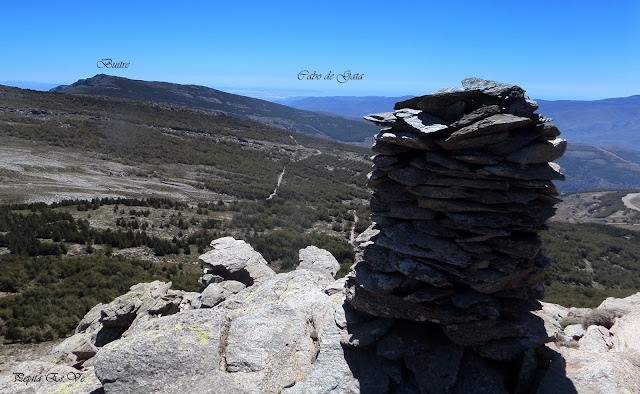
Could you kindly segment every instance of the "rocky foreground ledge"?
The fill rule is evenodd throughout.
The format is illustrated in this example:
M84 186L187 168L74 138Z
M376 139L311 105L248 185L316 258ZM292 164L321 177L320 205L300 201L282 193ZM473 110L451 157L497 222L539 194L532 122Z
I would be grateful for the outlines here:
M245 393L450 392L507 392L508 385L494 369L494 364L462 348L450 347L440 331L424 332L424 327L383 318L374 318L356 311L345 302L345 279L334 280L339 264L328 252L311 246L300 251L301 265L294 271L275 275L261 255L244 242L228 237L212 241L213 250L199 258L208 270L201 280L209 284L199 293L171 290L171 283L154 282L135 285L128 292L106 305L99 304L88 313L77 327L76 334L64 341L43 359L19 364L0 379L0 393L139 393ZM574 387L581 393L640 392L640 297L640 293L624 299L607 299L596 309L567 308L543 302L534 314L544 321L552 365L540 382L538 392L566 392Z

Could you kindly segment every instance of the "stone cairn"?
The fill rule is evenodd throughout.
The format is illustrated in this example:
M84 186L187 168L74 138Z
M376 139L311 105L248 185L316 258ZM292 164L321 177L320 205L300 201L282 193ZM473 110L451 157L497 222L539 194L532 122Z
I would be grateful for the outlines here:
M495 360L511 360L521 357L527 349L544 339L544 334L533 328L535 316L527 312L539 305L535 300L543 295L543 269L550 262L540 253L541 243L538 232L546 228L545 221L554 214L557 191L551 180L565 180L557 165L550 162L562 156L566 149L566 141L558 138L559 128L546 122L552 119L533 113L538 107L519 86L472 78L462 81L463 89L442 89L431 95L414 98L395 104L395 111L365 116L367 120L385 128L374 138L374 170L369 176L370 185L374 191L371 201L373 228L369 230L370 238L360 245L353 271L347 283L349 304L357 310L376 317L434 324L457 346L471 346L480 356Z

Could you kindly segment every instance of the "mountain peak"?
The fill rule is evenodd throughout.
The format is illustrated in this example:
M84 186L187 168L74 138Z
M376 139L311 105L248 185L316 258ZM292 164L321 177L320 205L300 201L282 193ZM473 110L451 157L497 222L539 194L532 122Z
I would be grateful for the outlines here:
M70 85L60 85L49 90L52 92L64 93L75 87L82 86L103 86L110 85L114 79L115 80L120 79L127 80L127 78L107 75L105 74L98 74L93 77L79 80Z
M283 129L332 138L341 142L362 143L377 133L377 128L361 120L347 119L339 116L305 111L258 99L229 93L200 85L187 85L165 82L137 80L103 74L98 74L91 78L81 79L70 85L62 85L52 89L52 92L72 94L95 95L165 103L189 108L226 114L240 119L249 120Z

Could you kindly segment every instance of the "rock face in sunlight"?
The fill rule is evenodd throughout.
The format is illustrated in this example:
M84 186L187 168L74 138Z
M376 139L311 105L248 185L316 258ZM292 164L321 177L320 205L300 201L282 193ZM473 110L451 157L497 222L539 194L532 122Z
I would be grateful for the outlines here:
M263 257L244 241L235 239L231 237L223 237L211 242L212 250L201 256L198 261L206 267L205 274L220 277L226 280L235 280L249 286L275 274ZM208 278L203 276L200 283L207 284Z

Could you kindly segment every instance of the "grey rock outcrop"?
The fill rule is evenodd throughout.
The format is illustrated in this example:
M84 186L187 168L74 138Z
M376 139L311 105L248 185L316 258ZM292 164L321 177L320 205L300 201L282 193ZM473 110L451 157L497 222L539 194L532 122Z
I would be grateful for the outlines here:
M525 338L499 336L511 327L499 324L474 328L482 332L469 332L469 327L460 326L456 333L446 332L437 324L377 317L359 311L345 300L345 279L334 280L325 272L300 268L288 273L274 275L248 287L238 282L225 281L208 285L230 291L223 300L210 308L184 309L172 315L151 317L129 328L127 335L97 349L97 355L83 363L66 359L53 360L74 367L41 361L19 364L0 378L0 393L89 393L142 393L155 392L178 393L296 393L407 392L412 393L479 392L564 392L597 393L638 392L640 388L640 351L637 329L640 324L639 294L622 300L608 299L597 309L569 308L543 303L539 309L520 319L520 330L543 325L547 344L535 347ZM608 316L617 307L610 329L595 325L588 326L582 339L567 336L567 342L558 339L566 321L580 322L567 330L579 332L583 322L602 321L591 316ZM54 355L82 355L92 334L80 332L57 346ZM120 299L135 299L141 290L166 289L167 295L173 292L160 282L138 285ZM98 319L105 304L91 310L78 327L78 331L88 330ZM42 381L27 383L15 381L18 373L42 376ZM460 306L474 301L468 294L455 297ZM49 372L65 378L58 382L43 381ZM191 293L186 293L182 301L195 300ZM107 309L121 310L119 301Z
M307 248L300 251L301 260L306 261L305 265L292 272L259 278L251 287L232 279L210 284L199 293L187 293L170 290L171 283L154 282L137 285L107 305L98 305L88 312L77 328L77 333L56 347L46 359L46 368L61 368L91 377L92 390L81 391L89 386L74 383L70 392L91 392L94 388L109 393L187 392L200 393L298 392L302 393L355 392L360 391L360 384L351 369L344 346L360 346L372 338L377 339L389 329L389 322L382 325L362 319L350 328L346 328L346 316L339 325L336 320L345 307L344 280L333 280L337 262L327 251L316 248ZM107 343L96 346L97 333L118 328L118 334ZM225 244L239 245L244 256L259 256L248 244L224 240ZM5 379L7 392L20 392L22 388ZM177 305L176 313L161 315L158 311L174 311L166 304ZM51 385L51 393L61 386ZM226 250L227 255L234 255L233 250Z
M123 392L140 393L159 390L166 392L278 392L341 392L358 391L358 382L350 371L341 343L343 329L334 323L336 311L344 302L344 292L331 293L324 290L333 286L334 280L325 272L302 268L285 274L272 275L249 287L229 281L209 285L202 294L203 302L208 289L226 287L239 290L211 308L185 311L177 314L148 321L139 325L126 337L113 342L101 349L95 361L96 374L103 383L106 392ZM205 376L213 383L205 387L198 379Z
M548 337L558 339L547 344L549 348L559 353L566 364L566 375L579 393L633 393L640 392L640 345L638 327L640 327L640 293L622 299L608 298L593 310L582 308L566 308L552 304L542 303L543 308L535 313L545 320ZM579 325L570 325L564 328L564 332L580 331L578 327L584 327L584 336L562 337L563 329L562 324L566 321L581 321ZM609 316L614 309L617 313L612 317L610 329L590 322L598 322L590 316ZM608 324L607 320L599 321Z
M340 269L340 265L333 255L326 250L318 248L315 246L309 246L299 251L299 261L298 269L308 269L327 274L333 279Z
M223 392L239 393L243 391L231 379L218 369L223 360L219 350L228 330L230 320L224 311L211 309L204 310L192 310L146 322L138 326L129 337L115 341L102 348L95 363L95 371L106 392L146 393L151 392L177 392L179 388L190 392L200 384L195 381L193 386L184 383L198 377L209 376Z
M49 354L43 357L41 361L55 364L71 366L80 369L88 367L93 363L95 356L102 347L133 332L138 325L153 319L174 314L182 310L191 309L191 298L196 294L171 289L172 282L155 281L148 283L142 283L132 286L129 291L107 304L98 304L89 311L78 324L75 334L53 348Z
M67 338L61 343L52 349L51 354L45 359L51 362L73 366L81 366L86 361L95 356L98 350L92 341L91 334L85 333L80 333Z
M247 287L242 283L237 281L229 280L210 284L200 293L192 299L191 304L194 308L211 308L223 301L231 295L239 292Z
M268 264L265 259L249 245L245 242L241 240L237 240L232 237L222 237L211 242L212 250L200 256L199 263L205 266L205 277L207 274L219 276L226 280L235 280L250 286L254 283L272 276L276 273L268 266ZM211 277L202 278L207 284L211 282Z
M86 333L91 334L91 341L95 346L100 347L126 334L128 330L143 322L155 317L169 315L176 313L180 310L180 306L185 292L171 289L171 282L167 283L156 281L149 283L145 283L132 286L128 292L106 305L95 307L85 316L75 332L80 333Z
M94 364L96 354L106 345L121 338L126 337L137 331L137 327L161 317L173 315L181 311L204 308L211 308L247 287L244 283L214 275L206 276L208 285L199 294L170 289L172 284L159 281L138 284L131 287L129 291L107 304L98 304L87 313L76 328L76 334L68 338L52 350L43 360L55 364L62 364L79 368L88 367ZM266 265L266 261L245 242L226 237L212 242L215 252L201 256L201 261L209 267L219 267L216 262L226 258L225 270L217 270L233 277L248 278L251 283L276 274Z
M586 331L582 324L574 324L567 326L563 331L563 333L572 339L579 339L583 337L586 333Z

